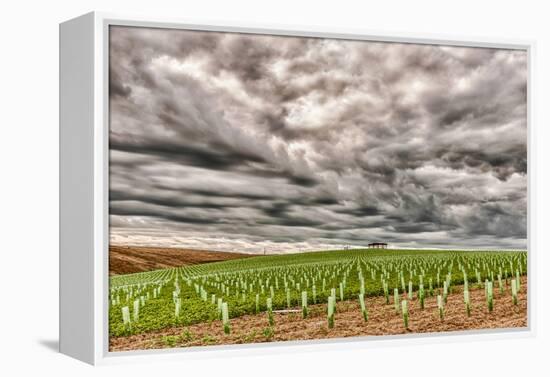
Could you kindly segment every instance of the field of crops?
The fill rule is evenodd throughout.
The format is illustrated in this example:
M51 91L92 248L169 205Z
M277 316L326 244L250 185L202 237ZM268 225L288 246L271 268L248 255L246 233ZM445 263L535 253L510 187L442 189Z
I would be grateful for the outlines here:
M522 251L492 251L474 252L468 251L372 250L345 250L257 257L110 277L109 333L113 337L132 335L175 326L188 326L196 323L218 321L226 334L231 334L231 319L248 314L265 315L266 326L274 326L274 311L299 309L301 318L307 318L309 307L319 304L326 304L326 319L323 326L330 330L338 319L338 309L340 302L356 300L365 321L369 321L369 307L365 303L368 296L381 296L402 317L403 325L406 329L409 321L409 303L414 297L424 309L424 300L430 297L437 301L438 316L444 320L447 297L455 286L463 286L464 310L469 316L471 308L470 288L485 288L484 304L488 312L493 311L495 293L509 296L510 301L517 303L517 295L522 289L520 277L527 274L527 253Z

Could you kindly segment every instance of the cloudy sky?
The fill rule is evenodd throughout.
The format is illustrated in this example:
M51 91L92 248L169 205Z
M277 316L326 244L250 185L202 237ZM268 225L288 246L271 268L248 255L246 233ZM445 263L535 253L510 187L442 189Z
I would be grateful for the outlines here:
M522 51L222 33L122 27L110 27L110 207L111 243L118 244L183 247L248 252L279 252L357 246L381 240L395 247L526 248L527 176L526 129L526 53Z

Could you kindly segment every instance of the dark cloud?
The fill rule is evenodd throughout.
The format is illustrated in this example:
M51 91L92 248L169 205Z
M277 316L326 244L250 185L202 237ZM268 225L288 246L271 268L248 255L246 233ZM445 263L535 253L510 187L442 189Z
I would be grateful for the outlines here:
M122 204L118 202L112 202L109 207L109 213L114 216L123 216L148 217L159 218L170 221L193 224L214 224L222 221L219 219L208 217L187 216L173 211L165 211L162 209L157 209L146 205L147 202L135 202L128 205Z
M255 252L264 250L291 251L357 245L384 240L396 246L427 247L526 248L527 177L526 114L527 54L523 51L305 38L147 28L110 27L110 198L111 236L112 242L194 247Z

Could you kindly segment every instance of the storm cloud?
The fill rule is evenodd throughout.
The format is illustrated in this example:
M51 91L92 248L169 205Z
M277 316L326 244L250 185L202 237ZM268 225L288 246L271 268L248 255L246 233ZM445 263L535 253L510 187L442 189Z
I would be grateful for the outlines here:
M370 242L385 241L396 247L499 248L527 248L527 56L525 51L428 45L112 26L110 30L109 64L110 112L110 242L118 244L183 247L248 252L286 252L363 246Z

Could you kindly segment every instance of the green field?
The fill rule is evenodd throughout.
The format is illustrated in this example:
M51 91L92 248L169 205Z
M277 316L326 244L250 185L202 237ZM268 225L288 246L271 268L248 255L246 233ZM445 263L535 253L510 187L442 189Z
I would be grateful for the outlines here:
M464 285L465 276L470 284L482 286L487 282L496 287L510 279L517 279L527 273L527 253L523 251L478 251L364 249L360 250L341 250L257 257L110 277L110 288L109 333L112 337L141 333L173 326L183 326L222 318L222 309L226 304L229 318L266 311L268 302L272 302L273 309L297 308L318 303L327 303L329 296L335 296L336 301L356 299L360 293L370 296L386 296L389 303L396 287L401 293L417 292L421 286L428 296L442 292L444 285L450 293L454 285Z

